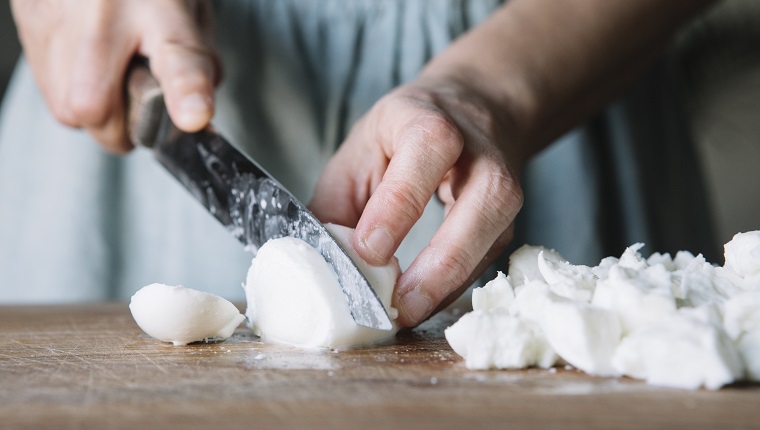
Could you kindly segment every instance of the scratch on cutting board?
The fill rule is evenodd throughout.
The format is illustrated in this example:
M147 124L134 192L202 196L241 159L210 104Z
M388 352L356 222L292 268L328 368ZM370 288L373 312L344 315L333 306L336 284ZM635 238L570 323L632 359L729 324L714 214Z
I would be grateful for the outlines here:
M66 371L70 368L74 368L86 371L90 374L89 380L74 379L73 383L86 387L90 384L95 382L95 375L99 380L108 379L130 388L133 384L123 378L112 369L112 363L108 362L104 365L86 355L76 354L79 346L66 350L55 348L49 345L30 345L17 340L12 340L11 342L31 351L34 357L15 357L2 354L22 365L34 364L33 370L43 373L48 378L52 377L66 379L71 379L71 373Z
M88 341L88 337L81 335L90 331L97 331L99 337L106 337L113 340L120 339L131 339L131 337L125 334L122 330L113 329L113 322L111 318L99 318L88 322L83 329L82 326L74 317L67 317L67 329L62 332L78 341Z
M52 371L51 376L54 376L58 374L66 363L68 363L70 357L72 357L78 348L78 346L74 346L72 350L64 352L66 353L58 360L58 364L54 370ZM47 349L52 353L57 353L54 349L48 347Z
M47 363L46 362L35 357L21 357L14 355L0 353L0 357L9 359L10 360L17 364L26 364L30 363L43 365ZM11 340L12 343L18 344L28 349L29 349L29 346L20 342L16 340Z
M19 364L31 364L29 363L40 365L40 367L47 366L49 363L43 359L35 356L31 357L20 357L6 354L2 354L2 356L10 359ZM36 352L39 348L24 343L12 338L11 343L17 344L26 349L31 350Z
M169 373L166 368L162 366L156 362L144 353L138 351L138 354L144 358L149 362L155 366L158 370L165 374L169 374Z

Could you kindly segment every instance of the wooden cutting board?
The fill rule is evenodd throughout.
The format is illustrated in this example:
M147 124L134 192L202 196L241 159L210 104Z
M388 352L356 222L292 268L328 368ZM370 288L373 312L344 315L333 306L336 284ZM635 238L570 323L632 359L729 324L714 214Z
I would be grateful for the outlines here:
M351 351L307 351L262 343L242 326L229 341L176 347L153 340L141 332L132 319L126 304L100 304L83 306L29 307L0 307L0 428L133 428L207 428L402 429L549 428L592 429L676 428L703 429L760 428L760 386L754 385L733 386L719 391L682 391L652 387L627 378L593 378L573 369L507 371L469 371L443 338L442 330L455 319L449 314L442 314L417 329L399 335L396 344Z

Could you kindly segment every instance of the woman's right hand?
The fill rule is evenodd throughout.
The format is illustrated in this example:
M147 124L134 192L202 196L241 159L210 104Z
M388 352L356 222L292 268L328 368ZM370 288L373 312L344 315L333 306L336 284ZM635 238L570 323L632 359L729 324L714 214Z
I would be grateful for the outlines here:
M213 116L214 87L220 76L218 61L209 38L211 23L210 4L204 0L88 0L12 0L12 11L24 52L51 112L59 122L72 127L85 129L110 152L125 152L131 149L125 129L124 84L125 73L132 58L139 55L149 59L153 73L163 89L169 114L180 129L190 132L203 128Z

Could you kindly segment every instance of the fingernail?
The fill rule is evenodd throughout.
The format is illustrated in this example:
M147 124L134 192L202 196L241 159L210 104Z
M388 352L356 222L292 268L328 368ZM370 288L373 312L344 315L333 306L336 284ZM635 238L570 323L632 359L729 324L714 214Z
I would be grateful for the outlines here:
M387 261L394 249L394 241L390 234L384 227L378 226L373 229L366 237L364 243L367 249L378 257L378 260Z
M180 115L184 124L188 126L193 125L198 122L204 122L208 120L208 115L211 108L211 102L209 98L197 93L191 93L180 100L179 107Z
M405 314L408 319L416 323L421 321L429 315L433 307L431 299L428 296L417 289L413 289L406 293L401 299L400 307L402 312Z

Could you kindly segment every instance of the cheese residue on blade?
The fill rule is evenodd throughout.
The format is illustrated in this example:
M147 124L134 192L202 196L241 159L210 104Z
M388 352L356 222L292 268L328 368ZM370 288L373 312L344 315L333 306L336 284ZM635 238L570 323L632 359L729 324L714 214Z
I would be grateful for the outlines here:
M674 256L656 253L645 260L638 251L644 245L636 244L626 249L620 258L607 257L594 268L567 263L556 251L534 246L525 246L512 253L508 277L501 273L492 281L472 292L473 310L445 331L446 338L455 352L464 357L466 366L472 369L509 369L536 366L547 368L560 363L567 363L591 375L604 376L627 376L644 380L653 385L690 389L717 389L738 380L760 381L760 231L737 234L725 247L725 264L720 268L707 263L702 256L680 251Z

